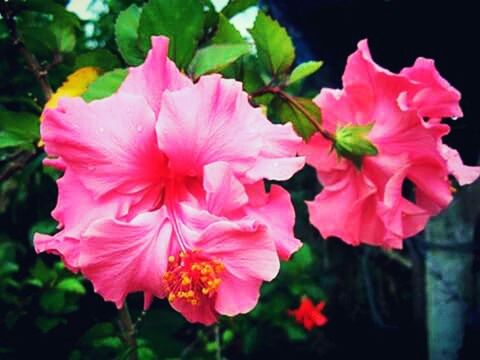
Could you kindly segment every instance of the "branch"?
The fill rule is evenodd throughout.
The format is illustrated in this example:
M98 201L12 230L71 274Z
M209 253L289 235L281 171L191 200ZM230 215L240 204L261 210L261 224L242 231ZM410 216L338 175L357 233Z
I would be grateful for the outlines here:
M132 322L126 301L125 300L124 306L119 311L119 322L123 337L124 341L129 348L129 360L138 360L137 351L137 344L135 336L136 332L135 328Z
M47 72L39 63L35 57L26 47L24 43L20 40L13 12L8 6L6 1L1 0L0 5L0 13L4 19L12 41L26 61L29 69L33 73L39 84L46 101L52 96L53 92L47 78Z
M34 151L23 151L17 154L13 160L5 166L0 175L0 183L7 179L11 176L17 171L21 169L31 160L38 154L38 149Z
M251 98L252 98L267 94L269 93L277 95L282 98L289 103L304 115L307 119L317 130L323 136L328 140L335 142L335 136L326 130L322 128L318 122L310 113L306 108L293 97L284 91L281 87L275 86L273 87L268 85L255 91L250 94Z

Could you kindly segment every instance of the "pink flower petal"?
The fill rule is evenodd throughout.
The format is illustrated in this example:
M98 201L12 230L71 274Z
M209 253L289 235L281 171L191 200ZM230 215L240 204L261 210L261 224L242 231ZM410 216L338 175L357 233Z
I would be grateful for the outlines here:
M263 281L256 279L240 279L226 272L222 276L222 281L218 290L215 303L215 310L222 315L233 316L247 313L255 307L258 301L260 294L260 287Z
M138 202L150 189L155 188L157 196L160 192L163 177L165 173L166 160L157 147L154 126L155 121L154 114L144 100L140 97L117 94L105 99L94 101L88 104L78 98L66 98L60 101L60 105L55 110L46 110L41 127L42 137L45 142L45 149L50 156L59 156L68 168L72 169L85 187L98 197L112 191L123 194L132 194L131 202ZM150 197L150 203L157 199Z
M468 166L464 165L462 160L457 150L452 149L446 145L442 144L441 149L442 154L447 162L448 169L449 173L453 175L461 186L473 183L480 175L480 166Z
M80 247L80 267L87 278L92 281L95 291L102 295L106 300L114 302L118 308L121 308L128 293L142 291L160 297L164 296L162 277L167 265L167 258L171 250L172 228L167 219L165 209L163 208L157 211L140 214L129 223L113 219L101 219L92 224L84 234Z
M417 111L422 117L437 117L441 118L448 117L462 117L463 113L459 104L461 96L460 92L448 83L439 73L436 68L433 60L420 57L417 59L412 67L403 69L400 74L406 77L415 84L414 89L407 91L402 100L403 106Z
M180 72L172 61L167 58L169 41L165 36L154 36L151 38L152 44L152 48L148 53L144 63L136 67L129 68L129 73L118 91L120 93L143 96L146 100L156 116L159 111L163 94L165 90L175 90L192 85L191 80L185 75Z
M204 168L204 178L203 185L206 192L206 203L208 211L216 215L219 215L233 211L244 205L249 201L243 185L240 182L234 175L227 162L216 162L206 165Z
M257 181L265 178L267 179L281 181L287 180L291 177L298 171L302 169L305 163L304 157L296 157L297 152L302 142L301 138L294 131L291 122L284 125L272 124L265 118L259 120L255 126L259 131L263 139L263 144L260 153L254 166L246 172L246 177L252 181Z
M157 124L157 132L159 148L168 156L171 169L178 173L188 175L200 175L205 165L219 161L227 161L235 172L244 171L253 165L263 143L256 130L256 124L262 117L260 110L252 107L248 102L247 95L242 91L241 84L235 81L223 79L218 75L204 76L193 86L174 92L167 92L164 96Z
M242 279L254 278L269 281L273 279L277 274L279 270L279 261L274 242L268 235L265 226L261 226L255 221L251 220L233 221L219 221L208 226L199 239L192 243L193 249L201 249L207 253L210 257L219 259L225 266L226 270L236 277Z
M60 255L66 266L71 270L75 272L79 270L78 258L79 258L80 235L87 228L91 221L108 214L114 216L117 207L117 199L105 198L100 201L95 201L92 196L79 181L78 177L74 175L71 171L67 170L65 174L57 181L59 194L56 208L52 211L52 215L59 223L59 228L64 229L53 236L35 233L34 240L34 245L37 253L44 252Z
M263 182L248 187L249 206L246 207L245 211L247 215L252 217L267 226L268 236L274 240L280 259L284 260L288 260L292 254L298 250L303 244L294 236L293 230L295 219L295 213L288 191L277 185L272 185L269 193L265 193Z

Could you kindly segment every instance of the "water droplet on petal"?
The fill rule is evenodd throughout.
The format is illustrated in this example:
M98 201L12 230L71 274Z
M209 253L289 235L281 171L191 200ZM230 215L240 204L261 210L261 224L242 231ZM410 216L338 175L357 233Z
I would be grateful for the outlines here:
M87 167L89 171L93 171L95 168L95 166L90 165Z
M143 130L143 126L142 125L138 125L137 127L137 131L140 132L144 131Z
M102 133L106 130L102 127L100 129L99 127L99 132Z
M458 118L459 117L456 116L452 117L452 120L457 120Z

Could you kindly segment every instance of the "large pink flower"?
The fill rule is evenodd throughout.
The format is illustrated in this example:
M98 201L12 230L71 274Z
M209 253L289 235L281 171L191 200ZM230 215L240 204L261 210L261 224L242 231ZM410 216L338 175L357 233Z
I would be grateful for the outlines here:
M318 177L324 188L314 201L308 203L311 223L319 229L323 237L335 236L354 246L363 243L391 248L401 248L403 239L423 230L429 218L447 206L452 198L448 177L451 173L462 185L473 182L480 174L480 168L464 166L457 152L441 143L441 139L449 130L448 126L440 123L440 118L463 116L459 105L460 93L438 74L433 61L421 58L416 61L413 67L407 68L396 74L382 68L373 62L365 39L358 44L358 50L349 57L343 78L343 90L323 89L315 100L322 110L324 128L337 137L337 151L332 151L333 143L316 133L302 149L308 163L316 168ZM410 194L404 194L410 185Z
M215 321L218 314L233 315L250 311L257 303L261 282L273 280L279 270L279 258L286 259L302 245L293 235L294 214L288 193L279 186L273 186L269 194L264 190L263 179L286 180L303 166L304 158L295 156L301 141L290 125L273 125L265 118L260 110L252 107L240 83L214 75L202 77L195 85L167 58L168 40L163 37L153 37L153 46L144 64L129 70L129 74L117 93L107 98L87 103L78 98L62 99L57 108L45 110L41 131L50 164L66 171L59 181L59 197L57 206L52 214L62 230L53 236L38 234L34 238L36 250L59 254L70 269L81 272L92 282L96 292L121 308L128 293L139 291L145 293L145 307L154 297L168 297L171 304L191 321L209 324Z

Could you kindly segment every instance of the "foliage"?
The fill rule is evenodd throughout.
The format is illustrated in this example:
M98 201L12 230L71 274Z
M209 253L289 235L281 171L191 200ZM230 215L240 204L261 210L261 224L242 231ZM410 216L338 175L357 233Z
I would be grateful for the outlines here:
M213 72L241 81L256 105L266 106L271 119L281 122L291 122L302 137L308 138L316 129L311 120L321 123L320 110L312 101L303 82L321 68L322 62L310 61L294 67L295 49L287 30L261 10L251 31L253 42L243 37L228 19L258 3L251 0L232 0L218 15L209 0L158 0L140 1L110 0L108 12L101 13L95 21L84 21L65 9L65 1L43 0L9 1L9 6L14 12L20 40L48 74L48 81L53 89L58 89L68 76L81 67L96 67L103 73L82 95L86 102L108 96L118 88L126 75L126 67L140 64L149 50L151 35L166 35L171 39L170 56L180 68L194 77ZM55 256L35 256L31 240L34 232L54 233L57 225L50 218L56 196L54 183L60 174L56 171L42 167L43 151L38 147L40 114L45 98L42 89L18 47L13 45L8 28L3 21L0 30L0 53L9 55L0 58L0 142L1 178L0 191L0 320L4 327L0 329L0 354L21 358L32 348L40 349L53 358L127 358L130 352L116 323L116 312L113 305L102 302L80 275L71 273ZM145 317L138 325L138 354L140 359L169 358L206 358L220 350L230 358L262 355L283 343L292 343L291 355L319 356L317 342L329 346L323 328L307 333L288 316L288 309L296 307L301 296L306 294L318 301L327 298L327 316L330 303L336 301L339 309L350 308L350 312L338 317L336 321L348 323L352 317L365 318L365 297L361 295L353 300L359 285L353 286L351 291L339 290L347 280L339 280L343 275L353 284L358 284L355 259L358 252L340 245L320 242L318 234L307 222L305 200L311 200L317 189L313 172L309 168L285 184L292 196L297 212L296 235L306 244L289 262L283 264L280 276L276 281L263 287L261 301L253 313L233 319L222 319L218 328L203 328L187 323L163 302L156 301L145 316L140 313L142 299L132 296L133 317ZM399 294L400 290L393 284L383 284L384 292ZM391 317L387 304L382 304L384 313ZM340 256L332 258L332 245Z

